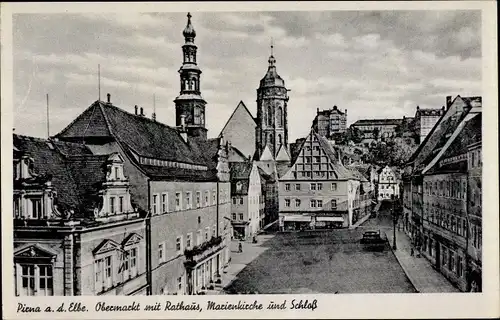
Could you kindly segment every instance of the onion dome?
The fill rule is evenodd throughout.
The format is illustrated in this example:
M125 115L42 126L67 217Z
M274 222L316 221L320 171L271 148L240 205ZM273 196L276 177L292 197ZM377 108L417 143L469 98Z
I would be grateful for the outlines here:
M184 30L183 31L183 35L185 38L186 42L194 42L194 38L196 37L196 33L193 26L191 22L191 15L188 11L187 18L188 16L188 21L186 26Z

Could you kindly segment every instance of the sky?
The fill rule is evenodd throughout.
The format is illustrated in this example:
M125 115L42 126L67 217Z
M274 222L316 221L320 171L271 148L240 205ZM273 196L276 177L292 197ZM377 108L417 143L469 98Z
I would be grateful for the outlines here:
M348 111L348 125L360 119L412 117L418 104L421 108L439 108L445 104L446 96L462 96L481 95L481 11L284 11L279 12L192 12L192 22L197 34L195 43L198 47L198 64L201 69L201 93L207 102L206 119L209 137L216 137L239 102L243 101L252 114L256 116L256 88L267 70L271 39L273 39L277 70L289 90L288 114L290 142L307 135L318 108L322 110L337 106ZM110 93L113 104L133 114L135 105L143 107L146 116L151 116L155 99L157 120L175 126L175 109L173 101L180 91L179 70L182 63L183 30L187 21L186 13L89 13L81 14L67 13L63 14L17 14L13 16L14 100L15 133L39 137L47 137L46 110L46 94L49 94L50 116L50 136L58 133L98 98L98 63L101 67L101 99L106 100L106 93Z

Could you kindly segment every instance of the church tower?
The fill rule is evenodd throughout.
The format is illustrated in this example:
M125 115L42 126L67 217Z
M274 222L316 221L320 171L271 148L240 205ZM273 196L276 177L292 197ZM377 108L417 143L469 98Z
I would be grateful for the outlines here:
M257 90L257 116L256 139L256 153L257 159L262 160L269 157L269 152L273 160L284 160L288 154L288 137L287 114L288 91L285 86L284 80L277 74L276 67L276 60L273 55L273 45L271 45L271 54L268 61L269 65L266 75L261 79L259 87Z
M176 109L176 125L179 126L185 125L188 135L193 137L197 137L206 140L207 138L207 130L205 126L205 111L206 101L202 98L200 88L200 79L201 71L197 64L197 47L194 43L196 33L191 22L191 15L189 12L187 15L188 20L187 25L183 31L183 35L185 39L185 43L182 47L183 55L183 64L179 70L180 78L180 86L181 90L179 95L174 101Z

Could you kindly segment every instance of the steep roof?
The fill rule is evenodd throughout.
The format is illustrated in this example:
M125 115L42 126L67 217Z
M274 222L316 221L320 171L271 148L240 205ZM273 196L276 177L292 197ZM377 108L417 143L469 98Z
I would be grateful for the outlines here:
M416 171L423 169L421 165L428 159L438 143L444 145L443 137L444 135L446 140L446 133L453 129L465 116L472 106L471 102L472 100L475 104L481 101L480 97L463 98L458 95L453 101L450 106L440 118L412 155L407 162L407 164L412 164L420 167ZM464 106L469 108L462 108L460 102L463 102ZM409 175L409 172L405 173Z
M146 117L129 113L111 104L100 101L96 101L55 137L62 140L79 141L89 138L105 138L117 141L133 161L148 175L165 178L202 180L215 179L216 175L214 171L217 164L216 157L218 149L219 138L206 141L190 137L186 143L177 129ZM207 170L181 169L166 167L146 165L138 163L132 155L138 155L146 158L183 163L207 167Z
M251 172L253 167L253 162L237 162L230 164L230 169L231 191L231 195L244 195L248 194L249 181Z
M256 119L253 117L251 113L246 106L243 101L240 101L237 106L234 110L233 112L226 122L219 135L219 136L222 135L222 134L228 125L229 123L233 118L238 110L240 109L244 111L244 114L247 114L256 124Z
M250 175L253 165L253 163L248 161L249 162L240 162L230 163L230 175L231 179L249 179Z
M439 151L429 163L423 172L426 173L430 173L443 170L447 171L450 170L457 170L460 172L466 172L467 166L467 158L462 159L461 163L448 164L438 169L438 164L440 160L468 153L467 152L467 146L481 140L481 113L470 113L456 126L452 135L447 138L444 146L438 149Z
M46 175L51 176L51 182L53 187L57 193L57 204L62 208L73 208L78 213L89 214L88 210L92 209L98 200L97 196L97 192L102 182L105 181L105 165L108 155L92 155L89 149L83 145L69 142L49 140L17 135L13 135L14 146L26 155L32 158L34 162L33 172L39 176Z

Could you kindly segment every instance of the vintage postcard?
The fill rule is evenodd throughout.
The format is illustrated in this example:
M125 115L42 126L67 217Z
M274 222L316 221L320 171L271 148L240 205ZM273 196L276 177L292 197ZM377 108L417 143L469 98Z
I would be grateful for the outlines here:
M3 314L6 319L321 318L452 318L499 317L497 88L496 3L487 1L405 2L352 2L84 3L1 3L2 61L2 194Z

